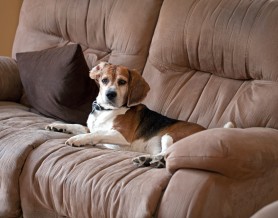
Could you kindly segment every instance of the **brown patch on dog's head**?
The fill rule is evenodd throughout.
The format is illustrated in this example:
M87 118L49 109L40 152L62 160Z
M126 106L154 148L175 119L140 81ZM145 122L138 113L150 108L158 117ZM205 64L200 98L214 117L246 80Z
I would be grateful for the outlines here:
M93 70L91 70L89 75L91 79L93 79L98 83L99 83L99 79L101 75L103 72L104 68L106 68L111 65L110 63L106 62L101 62L93 68L91 69Z

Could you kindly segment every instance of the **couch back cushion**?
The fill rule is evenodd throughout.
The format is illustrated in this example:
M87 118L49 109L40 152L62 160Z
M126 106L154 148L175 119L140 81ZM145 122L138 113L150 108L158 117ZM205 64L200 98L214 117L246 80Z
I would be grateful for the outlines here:
M162 0L133 0L131 4L129 0L104 0L100 1L96 0L84 0L80 1L72 0L24 0L20 15L20 20L15 39L13 49L13 58L17 52L36 51L54 47L60 47L72 43L77 43L81 45L84 52L87 63L90 68L95 65L97 61L102 60L108 61L114 64L123 64L129 67L142 71L146 61L151 40L158 17Z
M150 108L172 117L199 123L209 128L220 127L230 120L235 122L238 127L252 127L257 126L278 128L278 99L278 28L277 24L278 16L278 2L274 1L224 0L165 0L161 9L160 15L151 45L149 58L143 75L150 82L151 90L145 102Z

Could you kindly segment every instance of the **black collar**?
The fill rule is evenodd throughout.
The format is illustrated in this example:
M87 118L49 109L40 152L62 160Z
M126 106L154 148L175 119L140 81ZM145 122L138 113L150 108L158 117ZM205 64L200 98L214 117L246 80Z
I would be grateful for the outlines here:
M113 110L111 109L107 109L103 107L95 101L94 101L92 105L92 112L90 113L94 113L96 111L109 110Z

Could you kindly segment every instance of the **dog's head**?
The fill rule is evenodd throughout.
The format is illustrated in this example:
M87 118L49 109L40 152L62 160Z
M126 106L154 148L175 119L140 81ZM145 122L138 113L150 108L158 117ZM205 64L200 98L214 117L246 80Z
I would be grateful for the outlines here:
M102 105L106 108L112 109L121 107L125 105L129 107L136 105L142 102L145 97L150 89L149 85L147 83L141 75L135 70L130 70L126 67L117 65L113 65L109 63L105 62L101 62L90 71L90 77L96 81L99 85L100 89L97 99L98 104Z

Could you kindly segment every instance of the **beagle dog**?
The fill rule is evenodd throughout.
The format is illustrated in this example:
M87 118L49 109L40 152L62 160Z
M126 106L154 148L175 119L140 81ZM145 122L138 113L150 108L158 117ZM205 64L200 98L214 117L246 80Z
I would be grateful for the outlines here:
M146 153L148 154L139 156L133 159L133 163L138 166L151 166L160 168L165 166L164 154L167 148L177 141L183 138L206 129L198 124L172 119L150 110L146 106L141 103L150 89L149 85L137 71L129 69L123 66L113 65L106 62L102 62L90 71L90 78L95 80L100 89L96 100L93 104L92 111L89 115L87 122L87 127L77 124L53 123L45 127L51 131L58 131L75 135L67 140L66 144L73 146L96 145L101 144L108 148L126 150Z

